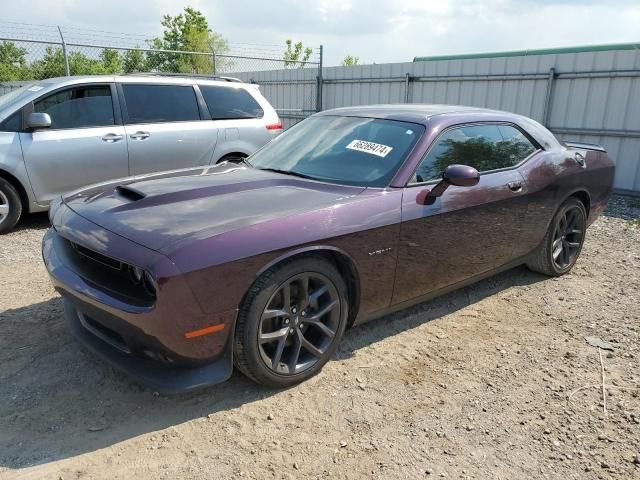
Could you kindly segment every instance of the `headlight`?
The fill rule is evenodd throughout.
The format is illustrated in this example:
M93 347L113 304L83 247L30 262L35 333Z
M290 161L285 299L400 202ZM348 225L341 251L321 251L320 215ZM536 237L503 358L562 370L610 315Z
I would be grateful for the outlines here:
M156 296L157 287L156 283L154 279L148 272L144 272L143 279L143 285L148 294L154 297Z
M142 282L145 273L141 268L134 266L130 266L129 268L129 272L132 279L135 284L138 285Z

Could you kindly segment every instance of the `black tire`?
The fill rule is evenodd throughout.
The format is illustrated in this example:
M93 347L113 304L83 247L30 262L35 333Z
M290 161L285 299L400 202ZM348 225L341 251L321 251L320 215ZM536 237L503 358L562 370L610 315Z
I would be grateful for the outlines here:
M334 353L344 333L348 316L348 294L345 281L332 263L318 256L307 256L283 263L268 270L257 279L248 292L238 315L234 341L234 363L244 374L256 382L269 387L283 388L299 383L317 374ZM285 291L289 291L290 309L285 308ZM287 312L287 315L271 315L276 312ZM273 305L282 303L281 307L273 309ZM273 339L265 341L266 336Z
M3 178L0 178L0 235L11 231L19 221L22 214L23 208L22 202L19 194L12 184ZM9 212L5 212L7 208Z
M570 196L560 207L554 216L543 241L532 254L527 263L527 267L532 270L546 275L556 277L568 273L574 266L580 254L585 238L587 223L587 216L584 204L578 199ZM573 216L567 221L568 215ZM570 231L575 233L567 233Z

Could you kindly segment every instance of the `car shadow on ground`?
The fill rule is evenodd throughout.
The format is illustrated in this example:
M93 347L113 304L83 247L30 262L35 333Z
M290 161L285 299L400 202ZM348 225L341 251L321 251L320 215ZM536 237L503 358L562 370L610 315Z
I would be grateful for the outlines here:
M133 381L84 350L66 331L60 298L55 298L41 303L0 313L0 393L0 467L17 469L44 464L104 448L125 440L264 399L279 392L256 385L237 372L226 383L188 394L169 396L158 395ZM359 349L457 311L481 300L515 286L529 285L547 278L518 267L442 297L378 319L348 331L334 360L340 361L351 356Z
M23 215L19 222L13 230L13 232L24 230L39 230L48 228L50 225L48 216L48 212L40 212L31 214Z

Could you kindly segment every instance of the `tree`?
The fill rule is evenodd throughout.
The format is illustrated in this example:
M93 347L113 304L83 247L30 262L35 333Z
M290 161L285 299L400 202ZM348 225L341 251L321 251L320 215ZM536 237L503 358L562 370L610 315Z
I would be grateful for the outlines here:
M304 68L305 65L309 60L313 52L312 48L304 47L301 41L294 44L291 39L287 39L286 44L287 48L284 53L284 63L285 67L298 68Z
M30 74L26 59L27 50L17 46L12 42L5 42L0 43L0 81L15 81L29 79L29 74Z
M124 54L122 58L122 69L124 73L132 73L143 72L147 70L147 64L144 52L140 50L127 50Z
M190 7L186 7L183 12L175 16L165 15L161 23L164 29L162 38L156 38L150 43L154 49L190 52L199 52L207 55L170 53L164 52L153 52L148 55L149 66L157 71L184 73L211 73L213 68L212 61L212 50L221 55L228 51L228 43L223 37L210 29L207 20L201 12Z
M345 56L342 62L343 67L344 66L351 66L358 65L359 63L359 57L350 55L346 55L348 56Z

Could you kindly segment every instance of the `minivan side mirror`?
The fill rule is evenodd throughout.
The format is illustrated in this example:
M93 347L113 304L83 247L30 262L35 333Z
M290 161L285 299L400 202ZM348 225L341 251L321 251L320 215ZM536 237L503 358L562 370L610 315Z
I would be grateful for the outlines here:
M470 166L454 164L447 167L442 176L442 180L431 189L419 193L416 199L419 204L430 205L434 203L436 198L442 195L450 185L466 187L474 186L478 184L480 177L479 172L474 168Z
M52 123L51 116L47 113L33 112L28 115L27 120L27 126L32 129L43 129L51 127Z

